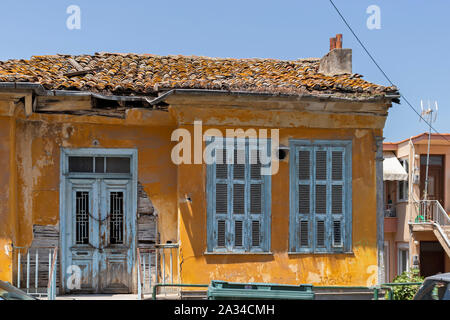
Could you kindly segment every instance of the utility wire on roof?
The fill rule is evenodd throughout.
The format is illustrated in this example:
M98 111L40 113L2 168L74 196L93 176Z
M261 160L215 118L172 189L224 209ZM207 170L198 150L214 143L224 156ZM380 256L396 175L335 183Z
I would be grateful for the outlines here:
M341 13L337 7L332 0L329 0L329 1L337 12L343 21L354 36L364 50L380 71L387 80L391 85L391 86L395 86L393 82L390 79L385 72L377 62L356 34L349 24L345 18ZM400 97L404 99L404 100L415 113L439 135L445 139L446 141L450 143L450 140L435 129L428 121L424 119L420 113L416 110L404 95L400 92Z

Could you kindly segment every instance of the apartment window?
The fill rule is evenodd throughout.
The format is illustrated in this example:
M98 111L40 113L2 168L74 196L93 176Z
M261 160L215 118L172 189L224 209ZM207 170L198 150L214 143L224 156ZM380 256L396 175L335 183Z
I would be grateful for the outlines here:
M408 180L403 180L405 181L398 181L398 200L401 201L407 201L409 196L409 184ZM403 159L405 160L400 160L400 163L408 174L409 177L409 164L407 159Z
M308 141L290 140L290 251L302 253L318 253L347 252L351 251L351 218L352 214L351 203L351 141Z
M397 265L398 269L398 275L399 275L406 271L409 271L409 245L405 243L400 243L402 244L398 244L398 255L397 259L398 263Z
M270 204L271 198L270 175L261 175L261 169L266 166L266 161L262 161L261 155L266 154L266 160L270 155L270 145L267 140L227 138L211 138L214 145L212 153L213 159L212 163L207 165L207 201L208 239L207 246L209 252L268 252L270 248Z

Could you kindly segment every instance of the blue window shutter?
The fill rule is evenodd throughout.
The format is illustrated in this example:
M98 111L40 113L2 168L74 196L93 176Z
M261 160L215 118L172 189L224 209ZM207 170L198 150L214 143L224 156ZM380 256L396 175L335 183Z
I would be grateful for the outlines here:
M270 251L270 199L271 195L270 184L270 176L261 176L261 164L258 153L249 153L251 149L258 144L250 144L248 139L242 144L234 139L234 150L225 151L221 149L215 150L214 156L233 161L227 163L216 163L207 166L207 247L208 251L231 251L235 252L256 251ZM249 157L253 157L253 163ZM224 141L224 150L226 145Z
M326 146L316 145L314 147L314 158L313 162L314 174L314 192L315 194L313 199L314 203L314 224L315 222L314 233L315 238L314 245L314 252L329 252L329 221L328 217L329 205L329 188L328 184L330 171L328 164L328 149Z
M230 241L229 237L231 225L229 219L231 209L231 205L232 192L229 181L230 174L229 166L227 163L228 154L225 148L215 149L213 155L215 160L213 164L207 165L207 238L207 250L212 251L216 250L221 251L226 251L230 246Z
M299 244L300 248L310 248L311 245L310 240L310 224L309 220L300 220L299 227L299 235L300 239L299 240Z
M291 213L290 218L290 251L295 252L311 252L313 249L313 241L312 237L314 233L312 229L313 207L313 197L314 193L313 186L313 148L306 146L291 147L290 160L290 196L291 200L290 209Z
M247 221L248 225L247 242L249 251L268 251L269 249L267 236L270 232L270 221L267 217L269 208L267 208L270 199L266 199L265 194L271 194L267 184L267 176L260 175L262 166L260 156L260 150L259 146L260 140L257 144L249 143L248 154L249 163L248 164L247 186L248 196L248 219Z
M222 219L218 219L216 224L217 226L217 247L220 248L225 248L226 246L226 220Z
M246 238L247 230L246 215L247 207L246 203L247 199L246 184L246 174L247 170L246 165L246 149L245 144L240 143L235 139L233 143L235 149L232 151L233 157L233 163L229 166L232 172L231 179L231 186L233 191L233 195L231 200L232 206L231 218L233 222L233 227L230 234L231 242L230 250L235 251L246 251L247 244L248 242Z
M344 164L346 153L344 147L331 147L331 168L332 174L330 183L331 185L331 227L331 235L332 233L331 245L334 251L340 251L344 249L345 235L343 228L345 222L344 217L344 213L346 212L345 203L346 192L345 188L345 184L349 182L345 175L345 169Z
M206 170L206 188L207 210L207 251L212 252L216 246L216 241L217 227L215 217L215 187L214 185L215 179L214 179L216 167L214 164L208 164Z
M252 220L251 223L251 246L254 247L259 247L261 244L261 228L260 221L258 220Z
M343 250L346 252L351 252L352 250L352 192L352 144L350 140L343 146L344 150L344 164L343 166L344 170L343 174L345 178L344 191L344 204L343 231Z
M319 253L338 252L351 252L352 213L351 206L351 141L314 141L290 140L290 223L289 250L295 252L315 252Z
M237 247L243 247L244 245L244 221L240 220L235 220L234 223L234 246Z
M260 240L262 249L267 252L271 250L271 199L272 195L271 182L271 175L265 175L261 177L263 182L262 191L262 200L261 198L262 205L262 214L260 222ZM269 152L268 156L271 157L271 141L267 139L267 147Z

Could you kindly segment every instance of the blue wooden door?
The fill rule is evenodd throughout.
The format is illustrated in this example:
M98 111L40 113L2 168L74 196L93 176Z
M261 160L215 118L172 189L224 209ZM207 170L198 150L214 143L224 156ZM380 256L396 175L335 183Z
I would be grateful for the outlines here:
M121 180L105 179L101 181L100 191L101 189L100 226L100 231L99 236L101 248L99 256L99 271L100 291L105 292L131 292L132 283L131 278L133 267L132 253L133 247L132 245L133 241L131 232L132 228L130 216L131 208L130 194L131 180Z
M73 292L110 293L127 293L132 291L133 257L134 244L131 198L131 180L125 179L87 178L89 179L68 179L69 188L66 197L66 207L65 232L62 243L62 253L64 257L66 272L64 291L69 293Z
M98 184L96 179L71 179L68 181L69 189L67 195L66 225L64 229L66 233L63 237L63 254L65 254L67 267L65 271L69 275L64 283L66 292L74 292L78 291L87 292L97 292L98 285L99 263L99 241L98 232L99 226L97 216L99 209L98 192Z

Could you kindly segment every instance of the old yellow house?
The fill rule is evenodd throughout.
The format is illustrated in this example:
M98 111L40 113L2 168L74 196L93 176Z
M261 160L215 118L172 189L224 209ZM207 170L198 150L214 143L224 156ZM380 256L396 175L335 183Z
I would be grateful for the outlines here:
M309 283L320 285L374 285L383 278L383 207L382 194L377 197L377 188L382 188L382 136L388 109L399 99L397 89L369 83L351 71L351 49L334 48L321 59L303 59L288 61L269 59L232 59L186 56L164 56L103 53L75 56L35 56L28 60L9 60L0 63L0 165L3 169L0 180L0 278L30 289L45 285L49 265L54 265L59 292L136 292L139 279L166 282L193 284L219 280L294 284ZM209 150L212 162L204 161ZM262 149L270 162L264 162ZM224 155L227 162L218 161Z

